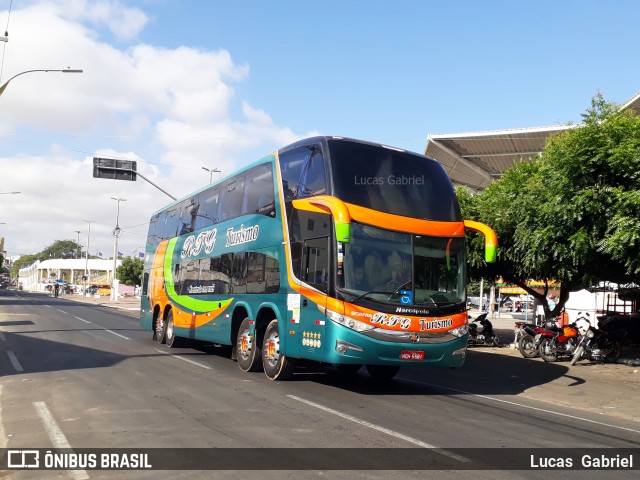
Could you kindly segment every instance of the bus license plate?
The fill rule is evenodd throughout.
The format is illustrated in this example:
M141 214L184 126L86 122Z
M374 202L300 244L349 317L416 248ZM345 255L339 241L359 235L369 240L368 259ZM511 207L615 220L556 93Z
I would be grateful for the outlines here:
M405 351L401 351L400 358L402 360L409 361L420 360L424 360L425 352L423 351L419 351L403 350Z

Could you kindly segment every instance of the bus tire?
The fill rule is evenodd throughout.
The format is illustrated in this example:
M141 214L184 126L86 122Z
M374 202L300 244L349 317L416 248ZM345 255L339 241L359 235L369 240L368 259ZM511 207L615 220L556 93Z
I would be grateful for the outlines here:
M180 348L183 344L182 338L176 336L175 333L174 328L173 311L170 309L164 323L166 327L165 330L166 345L171 348Z
M153 337L159 344L165 343L166 339L165 328L165 320L159 313L155 320L154 325L154 332Z
M242 322L239 329L236 345L236 351L237 361L240 369L246 372L252 372L257 371L262 367L260 347L258 345L256 339L257 335L250 335L250 322L249 318L245 318Z
M366 369L373 379L377 381L387 381L393 378L398 372L400 368L399 366L389 365L366 365Z
M272 320L267 327L264 336L262 351L262 359L263 369L267 377L271 380L289 380L294 373L296 362L280 353L280 337L277 320Z

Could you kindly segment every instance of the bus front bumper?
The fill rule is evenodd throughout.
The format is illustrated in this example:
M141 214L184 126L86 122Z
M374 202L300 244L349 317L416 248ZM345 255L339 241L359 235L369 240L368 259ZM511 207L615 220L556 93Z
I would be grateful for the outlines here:
M332 324L328 332L329 336L327 346L329 362L336 364L367 364L390 365L414 365L418 364L442 367L462 367L465 361L467 346L467 335L460 337L452 337L450 341L433 343L422 341L418 343L404 342L390 342L374 338L339 325Z

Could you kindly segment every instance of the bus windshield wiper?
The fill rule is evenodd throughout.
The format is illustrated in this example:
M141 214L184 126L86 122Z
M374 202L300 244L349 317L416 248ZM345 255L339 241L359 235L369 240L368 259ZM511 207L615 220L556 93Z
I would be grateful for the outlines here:
M356 302L365 297L371 294L376 294L387 295L392 294L395 292L383 291L374 291L376 290L372 291L366 292L365 293L359 296L352 301Z

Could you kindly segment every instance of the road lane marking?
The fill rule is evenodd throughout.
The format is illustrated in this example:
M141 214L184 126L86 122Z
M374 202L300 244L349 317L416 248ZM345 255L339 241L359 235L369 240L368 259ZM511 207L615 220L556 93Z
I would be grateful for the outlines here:
M409 379L406 378L396 377L400 380L415 383L433 388L438 388L448 390L454 392L472 396L524 408L533 410L547 414L551 414L598 425L640 434L640 430L617 426L585 418L559 412L531 406L497 398L452 388Z
M95 324L96 326L105 331L122 338L128 340L130 340L130 338L120 334L113 331L100 326L100 325ZM92 324L92 322L86 320L80 317L75 316L75 318L84 322L88 324Z
M192 360L190 359L185 358L179 355L177 355L161 350L157 349L153 349L158 352L184 361L195 365L206 369L210 369L212 368L208 366Z
M4 449L7 448L8 440L8 438L5 433L2 415L2 404L0 401L0 448ZM0 400L2 397L2 393L3 385L0 385Z
M69 313L60 309L55 309L58 311L64 314L68 314Z
M13 351L6 351L7 355L12 365L17 372L23 372L24 370L14 353Z
M101 328L105 331L122 338L128 340L130 340L130 338L112 331L108 329L101 327L99 328Z
M299 397L292 395L287 395L287 397L332 414L361 425L386 434L424 448L430 449L445 456L452 458L461 462L470 462L468 458L455 454L446 450L406 435L369 422L350 415Z
M33 405L44 426L46 432L55 448L60 449L72 449L66 437L58 425L45 403L46 402L33 402ZM67 472L76 480L85 480L89 478L88 474L83 470L71 470Z

